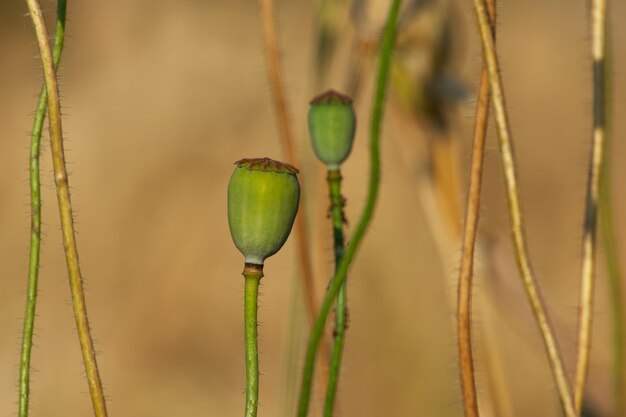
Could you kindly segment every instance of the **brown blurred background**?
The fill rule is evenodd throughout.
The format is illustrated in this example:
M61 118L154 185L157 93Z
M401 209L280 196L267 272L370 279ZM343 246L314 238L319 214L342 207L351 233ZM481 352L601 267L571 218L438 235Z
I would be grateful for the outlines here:
M266 155L281 160L265 67L255 1L136 1L76 2L69 0L66 50L60 73L68 157L90 315L112 417L239 416L244 400L241 256L231 242L226 221L226 185L236 159ZM457 246L443 256L433 232L433 212L426 209L415 172L425 146L424 124L408 122L397 94L391 94L383 137L383 183L375 219L350 274L350 322L340 392L340 415L365 417L402 416L461 416L460 397L449 302L459 258ZM531 254L570 368L573 362L584 190L591 125L591 70L585 1L502 1L498 29L498 43L517 152ZM19 347L27 277L29 221L27 167L29 132L41 77L33 30L23 1L0 1L0 125L2 129L0 197L0 416L16 415ZM512 410L516 416L559 416L558 403L543 348L512 264L501 172L495 137L489 134L481 228L491 261L481 261L477 296L492 297L475 315L478 336L487 325L496 337ZM46 131L43 143L44 235L33 361L31 416L90 416L91 412L70 303ZM308 100L321 88L344 88L345 65L341 63L358 31L347 24L328 76L315 87L316 2L277 2L288 93L298 139L304 190L309 199L316 276L320 294L328 280L332 257L322 173L309 148L305 122ZM300 382L289 377L289 340L297 340L298 369L307 332L292 236L283 251L268 261L261 297L261 416L284 416ZM466 185L475 87L481 57L469 0L454 2L455 72L469 93L455 110L453 133L459 150L462 189ZM623 190L626 125L622 116L626 113L626 35L624 2L615 2L611 11L614 53L615 143L613 155L615 206L621 258L626 257L626 195ZM370 55L364 59L359 97L355 103L360 122L353 155L344 168L348 218L355 224L366 192L368 123L374 64ZM610 318L604 269L600 269L589 396L600 412L610 410ZM375 34L387 2L366 9L368 30ZM483 343L477 335L479 384L486 398ZM53 28L56 2L44 1L46 15ZM454 197L463 208L464 192Z

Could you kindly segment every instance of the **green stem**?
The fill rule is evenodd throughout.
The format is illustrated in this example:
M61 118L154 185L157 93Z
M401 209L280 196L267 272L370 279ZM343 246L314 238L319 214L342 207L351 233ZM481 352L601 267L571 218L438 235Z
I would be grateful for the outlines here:
M607 183L601 187L599 211L599 217L605 250L605 254L609 284L609 299L612 318L613 356L613 384L614 416L623 416L626 411L626 319L624 313L623 290L621 280L621 273L617 251L613 215L611 208L610 182L608 172L603 179Z
M82 355L94 413L96 417L107 417L107 412L105 400L88 319L75 233L69 188L69 184L64 152L62 126L58 86L48 34L40 5L38 0L26 0L35 31L40 52L48 98L47 102L49 118L49 125L51 148L56 189L61 222L61 228L72 297L72 301Z
M347 317L347 304L346 283L344 281L339 290L336 305L334 339L334 343L332 352L326 396L324 412L324 417L332 417L334 408L342 359L345 336L347 325L346 321ZM343 228L345 221L343 209L344 205L344 200L341 194L341 185L342 177L339 169L330 169L327 178L331 203L331 207L330 211L333 231L335 262L335 268L338 269L344 254L344 235Z
M604 245L605 259L609 284L609 299L612 318L613 334L613 385L614 417L626 415L626 320L624 313L623 290L621 280L621 271L619 262L612 206L611 178L612 132L611 124L612 116L612 92L610 75L612 56L611 41L608 31L609 22L607 22L607 41L604 71L605 107L605 134L604 151L606 156L601 175L599 203L599 221Z
M317 317L312 329L307 347L297 416L302 417L307 416L310 400L316 355L324 330L326 320L334 302L346 278L349 267L360 245L371 220L379 193L380 177L380 136L382 120L382 112L387 84L392 51L395 39L397 23L401 0L393 0L389 12L380 47L379 63L370 128L370 175L367 199L358 224L351 240L346 249L344 256L324 297Z
M626 336L625 332L626 324L624 313L623 290L621 280L621 273L617 251L613 215L611 208L610 177L606 168L600 193L599 217L604 244L605 254L609 284L609 299L612 318L613 356L613 380L614 416L623 416L626 411ZM611 152L607 148L607 155Z
M246 264L243 273L245 280L244 303L245 354L246 372L246 400L245 417L257 417L259 390L258 340L258 324L257 320L258 302L258 290L261 278L263 277L263 265Z
M41 238L41 209L40 164L40 144L47 106L47 97L45 83L39 95L31 136L29 163L31 206L31 221L29 267L27 295L23 328L20 367L18 406L18 417L27 417L28 413L30 386L30 366L37 296ZM54 67L58 69L65 38L66 0L59 0L57 6L57 18L53 56Z

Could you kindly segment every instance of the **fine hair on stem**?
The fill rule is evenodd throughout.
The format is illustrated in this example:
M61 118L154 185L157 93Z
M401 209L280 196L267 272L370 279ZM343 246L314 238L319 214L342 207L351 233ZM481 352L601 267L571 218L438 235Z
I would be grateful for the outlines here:
M258 408L259 398L259 372L258 349L258 322L257 318L258 310L258 299L259 285L263 275L263 265L246 264L243 273L245 281L244 298L244 312L245 352L246 374L246 396L245 417L256 417Z
M552 327L548 318L546 308L534 275L527 250L527 245L518 188L518 181L510 131L498 61L495 49L495 45L484 0L473 0L474 9L478 24L484 59L487 65L496 127L503 167L511 230L517 263L523 283L532 311L537 323L547 352L550 365L556 385L562 408L566 417L576 417L569 384L556 338Z
M459 363L464 413L466 417L479 417L479 412L471 335L472 293L472 285L474 270L474 260L480 208L481 185L487 128L489 117L490 95L489 88L489 76L485 60L483 59L478 90L478 95L475 114L474 137L470 168L470 175L462 247L462 255L459 272L457 317L458 335ZM495 0L488 0L487 2L491 31L495 40L495 21L496 15Z
M45 85L41 89L39 96L32 129L29 158L29 174L31 209L30 251L29 255L28 280L27 296L24 319L21 350L18 403L18 417L27 417L29 412L31 357L37 298L40 254L41 250L41 192L40 169L40 147L47 106L47 95ZM67 5L67 0L58 0L57 9L57 17L53 52L53 62L55 70L58 69L65 39L65 28Z
M70 196L68 178L63 145L63 139L58 86L51 49L48 39L48 35L40 5L37 0L26 0L30 14L35 30L40 52L46 86L50 136L55 182L61 222L61 228L72 297L72 302L86 375L92 402L95 417L107 417L107 410L102 385L97 365L96 357L88 319L78 255Z

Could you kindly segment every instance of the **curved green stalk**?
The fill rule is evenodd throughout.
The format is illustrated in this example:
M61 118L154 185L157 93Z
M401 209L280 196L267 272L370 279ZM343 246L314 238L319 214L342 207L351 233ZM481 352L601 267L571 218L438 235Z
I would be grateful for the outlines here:
M348 270L372 218L378 196L380 181L380 136L382 120L382 113L387 85L392 49L394 44L401 0L392 0L380 48L379 65L370 128L370 175L367 199L358 224L351 240L346 249L344 256L324 297L317 317L311 332L307 348L297 415L303 417L307 415L309 407L316 354L322 337L326 320L340 289L346 278Z
M263 265L246 264L243 274L245 279L244 302L245 355L246 371L246 400L245 417L257 417L259 390L258 340L258 334L257 330L258 326L257 318L258 304L258 290L260 281L263 276Z
M32 345L37 296L41 235L40 155L40 144L47 106L47 98L46 89L44 84L39 95L31 136L29 160L29 173L31 204L31 224L28 286L23 329L20 365L18 408L18 417L27 417L28 413L30 386L30 370ZM66 0L59 0L57 6L57 19L53 55L54 67L58 69L65 38L65 27L67 4Z
M61 221L61 228L72 296L72 301L79 339L95 417L107 417L106 403L104 396L88 320L75 234L68 179L63 146L63 138L58 87L51 49L48 39L47 31L39 2L35 0L26 0L30 14L35 30L40 52L46 86L50 136L55 182Z
M611 43L607 29L607 46L605 62L605 80L604 84L605 92L605 141L604 145L606 158L603 166L600 186L599 219L603 241L609 286L609 299L612 318L613 356L613 387L614 417L626 415L626 319L624 315L623 289L621 282L621 271L616 241L611 187L611 164L612 130L611 126L612 114L611 109L612 105L611 82L610 74L611 68Z
M344 280L343 284L340 288L337 297L335 319L334 342L331 359L324 411L324 417L332 417L334 408L342 360L343 350L347 325L347 303L346 284ZM343 210L344 204L344 200L341 194L341 185L342 177L339 169L330 169L328 173L327 181L328 183L331 202L331 207L330 211L333 231L335 262L335 268L339 268L344 252L344 234L343 230L345 219Z
M548 357L564 414L568 417L576 416L570 388L560 351L553 329L547 314L547 309L540 292L530 261L528 252L518 187L517 170L513 151L511 135L497 56L488 14L484 0L473 0L474 10L478 23L484 58L488 69L490 88L504 175L511 229L516 258L522 281L534 316L540 331Z

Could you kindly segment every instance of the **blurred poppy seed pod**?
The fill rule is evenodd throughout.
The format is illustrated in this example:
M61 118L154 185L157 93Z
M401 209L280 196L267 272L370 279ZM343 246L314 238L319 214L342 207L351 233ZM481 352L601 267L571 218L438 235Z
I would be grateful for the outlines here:
M245 257L245 263L263 265L265 259L279 251L289 236L298 209L300 193L300 186L296 175L300 172L293 166L267 158L257 158L255 159L243 159L235 163L236 167L230 179L228 187L228 216L231 235L236 246Z
M328 91L316 97L311 101L308 116L308 125L314 151L318 158L330 169L338 169L341 164L350 154L353 142L356 124L356 119L352 105L352 98L332 90Z

